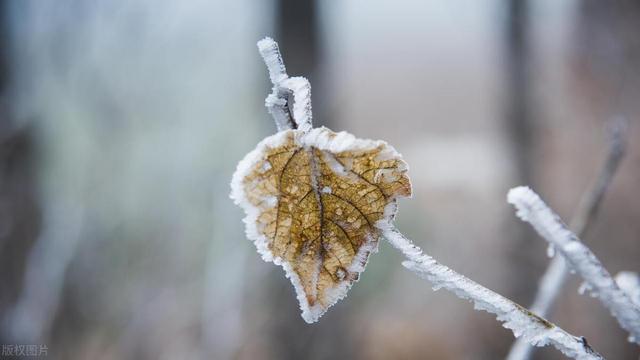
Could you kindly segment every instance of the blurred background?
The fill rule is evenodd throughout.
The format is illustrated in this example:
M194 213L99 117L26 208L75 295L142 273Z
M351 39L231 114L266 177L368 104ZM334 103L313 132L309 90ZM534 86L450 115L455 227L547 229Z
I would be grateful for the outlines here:
M276 127L263 105L271 84L254 44L267 34L278 40L290 75L307 75L312 83L315 124L350 132L361 138L386 139L406 157L414 186L414 199L402 202L397 226L430 254L443 263L526 306L531 304L538 280L547 265L546 243L516 217L504 198L510 186L531 184L567 222L584 192L591 186L607 153L606 123L617 114L629 117L628 152L604 200L600 215L585 240L611 272L640 269L640 126L640 5L637 1L469 0L390 1L208 0L176 1L138 0L2 0L0 14L0 344L46 344L51 359L495 359L505 356L514 337L491 317L445 291L432 292L429 284L401 267L401 256L384 241L348 297L332 308L316 325L306 325L300 316L293 289L280 268L262 261L244 232L241 210L229 200L229 181L238 161ZM575 334L582 335L608 359L638 359L639 351L596 299L578 295L579 280L573 275L549 319ZM536 351L535 359L561 359L557 351L547 348Z

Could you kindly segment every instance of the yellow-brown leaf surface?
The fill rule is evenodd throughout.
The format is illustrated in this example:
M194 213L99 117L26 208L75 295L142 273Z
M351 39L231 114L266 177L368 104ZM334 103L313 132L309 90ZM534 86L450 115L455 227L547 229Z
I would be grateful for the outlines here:
M380 221L391 221L395 213L395 198L411 196L411 186L406 173L406 165L392 147L381 141L360 140L347 133L335 133L325 128L318 128L306 133L299 130L286 130L266 139L242 161L234 177L232 197L247 211L247 234L256 244L263 257L283 266L296 289L306 322L314 322L332 305L346 294L352 283L358 279L371 252L376 250L380 234L376 224Z

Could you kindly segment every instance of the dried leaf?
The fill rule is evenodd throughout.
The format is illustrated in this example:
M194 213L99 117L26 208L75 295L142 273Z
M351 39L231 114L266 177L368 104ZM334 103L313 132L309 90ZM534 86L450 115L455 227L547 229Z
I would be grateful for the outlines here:
M331 306L344 296L363 270L371 252L376 252L381 232L379 228L391 221L396 211L395 198L411 196L411 188L406 165L399 154L385 142L358 139L345 132L335 133L325 128L316 128L307 132L300 130L285 130L265 139L239 164L232 182L232 197L247 213L245 220L247 236L254 241L263 259L282 266L295 288L304 320L310 323L315 321Z

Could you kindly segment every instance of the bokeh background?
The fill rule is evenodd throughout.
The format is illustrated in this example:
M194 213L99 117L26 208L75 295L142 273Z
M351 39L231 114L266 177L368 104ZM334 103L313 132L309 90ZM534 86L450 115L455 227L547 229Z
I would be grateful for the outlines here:
M490 359L503 358L514 338L493 317L446 292L437 291L400 265L402 257L384 241L348 297L332 308L317 324L308 325L301 319L292 287L279 267L263 262L244 235L241 211L228 198L230 177L238 161L276 127L262 105L271 85L254 43L269 34L279 41L290 75L307 75L312 83L315 124L390 142L407 158L414 187L414 199L402 202L397 226L440 262L527 306L547 263L546 244L525 224L518 221L504 197L511 186L531 184L564 219L570 219L584 193L593 182L607 153L606 122L618 114L628 118L628 152L603 202L601 212L585 240L611 271L640 270L640 101L640 5L637 1L471 0L388 1L206 0L176 1L140 0L3 0L0 13L0 344L47 344L50 359ZM597 300L577 293L580 281L573 275L550 318L572 333L586 336L592 346L610 359L638 359L639 352ZM562 359L554 349L538 350L536 359Z

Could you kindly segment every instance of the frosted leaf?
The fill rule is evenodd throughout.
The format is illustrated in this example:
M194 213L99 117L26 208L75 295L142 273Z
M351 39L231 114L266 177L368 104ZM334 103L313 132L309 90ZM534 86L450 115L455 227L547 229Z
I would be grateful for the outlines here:
M240 162L232 181L232 199L246 211L246 235L254 242L263 259L281 265L294 286L305 322L315 322L331 306L344 296L363 270L370 254L376 251L381 231L374 225L379 222L390 222L395 214L395 202L397 198L411 196L411 188L405 163L394 149L383 141L360 140L345 132L335 133L325 128L318 128L308 131L299 129L282 131L265 139ZM386 171L384 176L375 176L380 168Z

